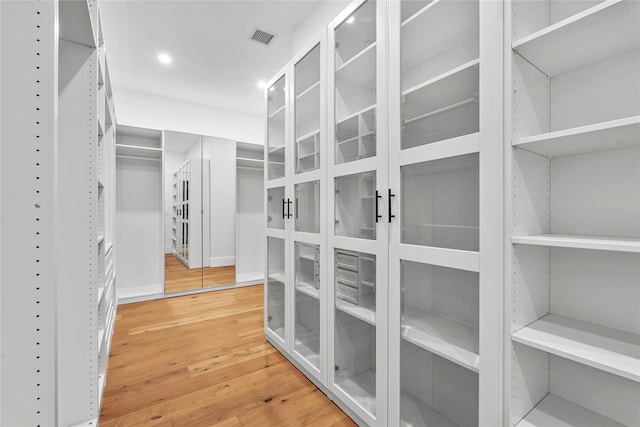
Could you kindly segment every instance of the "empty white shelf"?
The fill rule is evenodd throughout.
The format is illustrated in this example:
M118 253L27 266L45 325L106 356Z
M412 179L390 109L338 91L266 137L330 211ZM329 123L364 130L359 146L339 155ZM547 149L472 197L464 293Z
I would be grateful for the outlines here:
M282 115L282 117L278 119L284 120L284 114L280 114L285 112L285 107L284 103L283 105L274 111L273 113L269 114L269 117L268 117L270 120L274 118L279 115Z
M477 2L461 1L434 0L402 23L402 53L403 69L410 69L421 63L466 41L479 36L479 10Z
M311 120L315 120L316 123L319 124L320 116L320 85L319 81L297 97L295 105L295 119L297 124Z
M458 427L457 425L441 415L430 407L410 394L402 391L401 400L402 416L401 423L401 427L435 426L442 427Z
M368 370L352 377L343 380L336 384L344 391L344 392L350 396L369 413L375 414L376 403L375 384L375 370Z
M403 96L403 123L405 124L444 113L474 102L478 102L479 82L479 60L476 59L436 77L404 91Z
M634 0L608 0L514 42L512 48L542 71L548 76L554 76L611 58L640 48L640 27L637 23L640 3Z
M410 307L405 307L402 322L402 337L408 341L435 354L473 371L478 372L479 363L478 346L478 329Z
M358 111L336 120L336 128L340 128L340 125L349 120L355 117L362 115L367 112L371 110L375 110L376 106L376 104L372 104L372 105L366 107Z
M337 68L335 76L336 80L343 80L368 88L372 89L376 87L376 43L374 42L343 64Z
M532 136L515 139L512 146L549 157L553 157L635 147L640 146L640 116L615 120Z
M106 380L106 373L101 375L98 378L98 395L99 393L98 400L98 407L100 407L104 391Z
M296 142L298 142L299 143L311 138L316 135L319 134L319 129L316 129L306 134L299 137L297 137Z
M549 314L512 334L512 339L517 342L617 375L640 382L640 335L560 316L553 314Z
M336 308L348 314L375 326L376 322L375 303L375 294L366 294L364 295L360 295L359 300L359 305L354 304L340 299L336 299Z
M320 296L320 290L314 287L313 284L298 281L296 284L296 290L317 300L319 300Z
M162 158L162 149L160 148L141 146L137 146L121 144L116 144L116 156L124 156L145 158L158 159Z
M550 426L557 427L622 427L623 425L603 416L563 399L551 394L547 394L540 403L533 408L517 425L517 427L546 427Z
M246 158L242 158L238 157L237 159L236 157L236 163L237 167L254 168L258 168L260 169L264 167L264 160L260 159Z
M105 333L105 329L99 329L98 334L98 353L100 353L100 351L102 348L102 347L104 340Z
M471 74L471 70L475 67L479 65L479 59L475 59L450 70L424 82L403 91L401 95L405 96L422 89L431 86L432 88L438 85L444 85L443 92L449 93L454 88L460 85L461 82L465 82L472 79L475 76Z
M568 235L548 234L540 234L542 235L520 236L512 236L512 243L517 244L535 245L542 246L600 250L640 253L640 240L636 239L590 236Z
M319 360L320 356L313 348L309 346L307 342L297 339L296 339L294 348L297 353L304 359L309 363L317 368L319 365Z

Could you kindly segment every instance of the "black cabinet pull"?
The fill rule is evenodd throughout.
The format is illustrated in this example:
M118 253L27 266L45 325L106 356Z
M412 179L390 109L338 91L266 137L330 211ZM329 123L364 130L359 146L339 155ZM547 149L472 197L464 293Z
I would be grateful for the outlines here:
M292 215L290 211L290 206L292 202L290 199L287 199L287 218L291 218Z
M376 219L375 217L376 223L382 218L382 215L379 214L379 205L378 203L379 201L382 197L376 189L375 196L376 197L375 204L375 213Z
M395 218L395 215L392 214L392 207L391 202L393 197L395 197L394 193L393 195L390 188L388 191L388 220L390 224L392 222L392 218Z
M286 202L284 198L282 200L282 218L285 219L286 217L285 210L285 206Z

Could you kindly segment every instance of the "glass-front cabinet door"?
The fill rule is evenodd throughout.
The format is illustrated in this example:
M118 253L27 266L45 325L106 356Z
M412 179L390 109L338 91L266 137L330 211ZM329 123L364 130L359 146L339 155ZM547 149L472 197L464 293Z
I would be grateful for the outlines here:
M389 255L389 361L389 425L423 426L428 425L479 426L480 308L480 161L479 104L481 96L479 74L480 65L479 0L411 1L390 2L390 58L391 76L389 168L390 187L398 193L398 223L391 227Z
M292 95L294 123L291 129L294 136L292 178L294 201L294 217L292 235L292 252L293 262L291 275L294 283L292 299L293 325L292 354L308 372L323 383L327 370L326 351L326 327L320 327L326 324L326 277L322 272L326 265L324 241L321 236L326 231L326 182L324 178L326 171L326 116L325 112L326 104L326 32L324 32L293 59L293 85Z
M385 44L387 2L367 0L353 3L329 25L329 76L330 82L328 110L331 129L328 172L330 215L328 238L330 300L329 339L331 367L328 378L330 389L368 425L386 425L386 370L387 266L388 228L391 215L387 182L386 101L386 51Z
M291 316L287 306L291 298L289 294L292 281L287 273L291 265L288 235L290 231L294 208L290 186L288 182L290 158L289 139L290 132L287 128L291 124L287 99L289 75L284 69L267 86L265 93L267 116L265 135L265 213L266 238L265 299L265 331L275 344L284 349L289 349L291 328L289 324Z
M267 328L283 341L285 340L286 325L285 294L286 289L285 268L285 240L280 238L272 237L267 237L267 271L266 308Z

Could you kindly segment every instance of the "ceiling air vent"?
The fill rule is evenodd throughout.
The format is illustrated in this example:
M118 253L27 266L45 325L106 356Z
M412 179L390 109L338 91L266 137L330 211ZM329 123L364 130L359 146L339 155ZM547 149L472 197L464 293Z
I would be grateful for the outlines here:
M269 44L273 39L275 37L274 35L259 29L256 29L255 31L250 38L250 39L261 43L265 45L269 45Z

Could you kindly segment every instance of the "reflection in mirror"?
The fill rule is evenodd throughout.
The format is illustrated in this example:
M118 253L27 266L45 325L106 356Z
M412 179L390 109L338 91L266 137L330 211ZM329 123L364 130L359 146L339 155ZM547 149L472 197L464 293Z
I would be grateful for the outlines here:
M164 149L165 233L165 293L185 291L202 288L203 247L202 194L203 175L207 175L208 167L202 161L201 136L178 132L164 131Z
M236 154L235 141L165 130L165 292L169 293L236 284L235 254L235 162Z
M236 199L236 142L232 140L206 136L202 136L202 156L203 164L210 164L209 175L204 175L205 183L203 187L203 200L205 201L203 213L203 233L204 253L203 288L236 284L236 226L235 221Z

